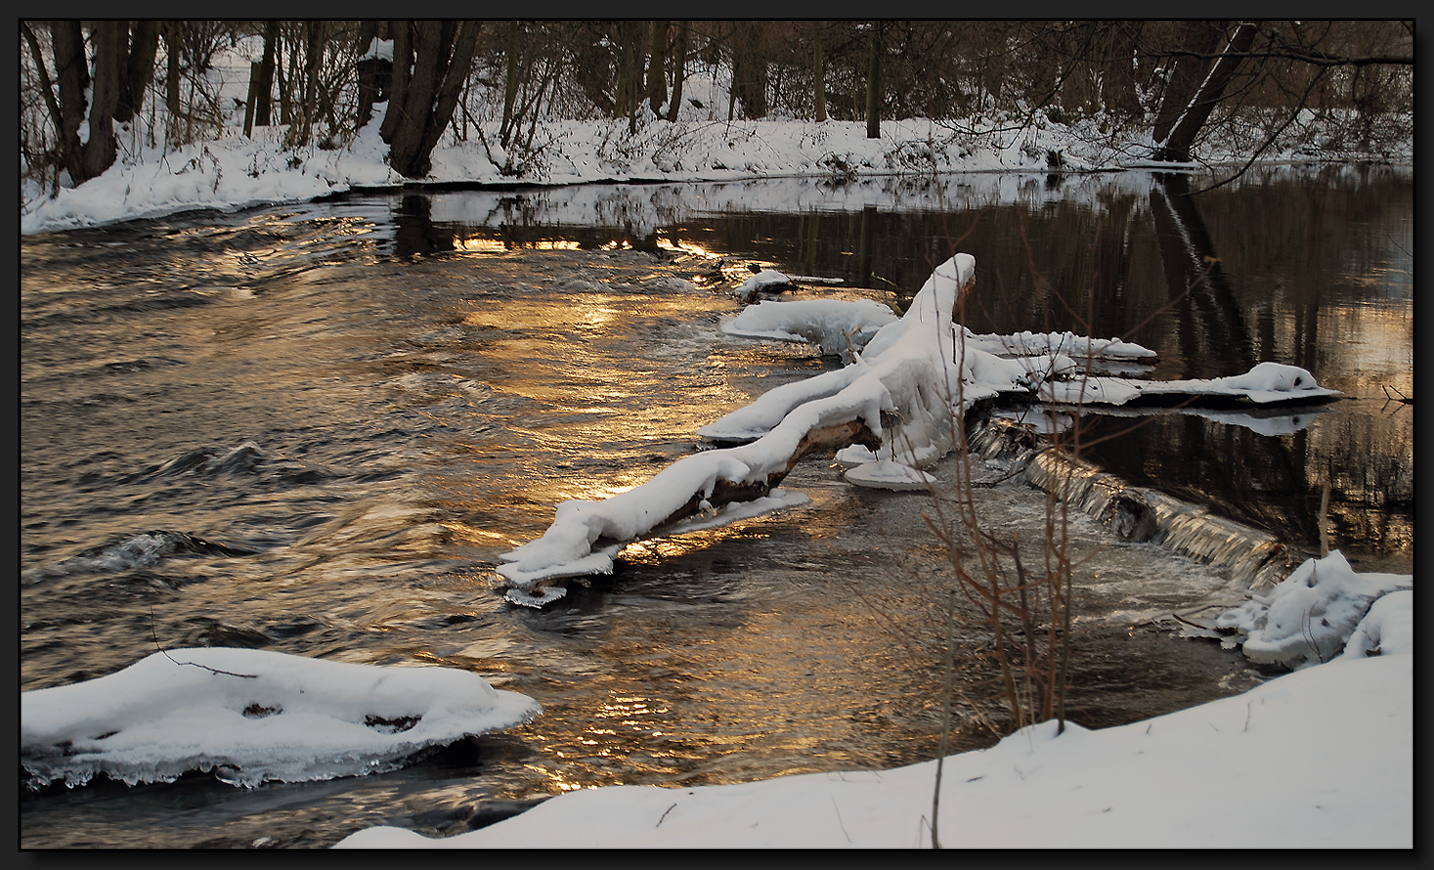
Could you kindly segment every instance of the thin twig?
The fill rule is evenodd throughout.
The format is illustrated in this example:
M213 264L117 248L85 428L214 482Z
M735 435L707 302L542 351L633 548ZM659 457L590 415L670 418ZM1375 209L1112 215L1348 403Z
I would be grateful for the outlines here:
M676 801L667 808L659 819L655 826L655 828L660 826L662 822L666 817L668 813L677 806Z
M840 812L835 800L834 797L829 796L833 804L838 820L839 824L848 843L852 842L850 837L844 826Z
M178 665L185 665L198 667L219 674L233 676L246 679L257 679L257 674L243 674L231 672L194 662L181 662L173 658L166 649L161 646L158 640L154 622L153 606L150 610L151 633L153 641L157 649L171 661Z

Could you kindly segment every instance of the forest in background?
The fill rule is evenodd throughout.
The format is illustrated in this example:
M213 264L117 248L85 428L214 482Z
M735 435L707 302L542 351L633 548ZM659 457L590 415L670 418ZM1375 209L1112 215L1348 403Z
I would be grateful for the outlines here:
M223 51L252 57L247 98L242 103L245 136L256 126L283 125L285 147L343 148L369 120L379 120L393 170L415 180L428 175L432 151L444 136L479 141L506 174L519 175L539 123L551 120L624 119L630 133L696 109L709 119L786 119L866 121L869 138L880 137L880 120L927 118L956 132L973 123L1064 123L1098 117L1098 136L1122 137L1139 130L1154 142L1150 159L1185 163L1199 140L1235 124L1254 134L1256 154L1304 116L1339 118L1316 147L1324 154L1374 154L1413 135L1413 21L781 20L230 21L21 20L21 177L54 188L79 185L115 164L121 136L136 124L150 147L174 148L226 135L225 118L234 113L207 74ZM684 84L698 74L722 84L726 105L707 105L684 93Z

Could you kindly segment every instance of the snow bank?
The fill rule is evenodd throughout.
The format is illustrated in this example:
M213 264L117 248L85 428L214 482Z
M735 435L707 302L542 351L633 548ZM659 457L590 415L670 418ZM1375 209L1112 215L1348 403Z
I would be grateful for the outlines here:
M265 781L319 780L394 769L420 750L530 721L542 709L531 697L492 688L479 674L436 667L384 667L311 659L262 650L221 648L185 648L152 655L116 673L89 681L20 693L21 762L32 787L59 780L77 786L102 773L130 784L171 781L188 771L213 771L220 780L249 788Z
M989 749L950 756L943 764L939 832L942 847L970 849L1173 848L1209 849L1412 848L1414 843L1414 770L1413 657L1410 649L1386 643L1386 655L1340 659L1273 679L1245 693L1141 722L1093 731L1070 722L1059 736L1052 721L1024 729ZM743 784L697 787L613 786L571 791L487 828L436 840L392 826L360 830L335 847L429 849L562 848L929 848L936 761L889 770L803 774ZM1412 610L1387 596L1393 609Z

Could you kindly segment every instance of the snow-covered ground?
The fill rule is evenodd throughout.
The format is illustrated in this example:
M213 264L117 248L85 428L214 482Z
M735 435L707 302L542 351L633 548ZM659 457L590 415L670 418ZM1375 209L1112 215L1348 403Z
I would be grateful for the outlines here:
M1066 172L1147 167L1154 144L1148 133L1097 115L1068 125L1049 120L1043 113L961 119L959 125L924 119L883 121L880 139L867 139L865 121L726 120L728 69L703 66L690 71L683 90L687 98L676 123L645 116L631 135L626 119L586 121L540 119L529 150L511 160L496 144L496 123L487 121L487 148L472 127L460 138L451 129L434 152L429 182L575 184L602 181L722 181L814 176L840 183L891 176L926 178L953 172L1047 173L1049 154L1059 154ZM328 151L316 145L284 149L285 127L257 127L250 138L241 134L250 60L257 60L257 40L217 55L211 77L217 105L228 107L224 133L205 141L166 150L161 106L148 102L140 119L117 130L121 158L110 170L76 188L48 189L21 179L21 233L81 227L202 208L235 209L260 204L306 200L359 187L398 186L406 181L385 164L387 148L377 133L387 104L375 105L371 122L346 146ZM1266 164L1319 159L1307 143L1321 138L1321 120L1307 112L1260 156ZM1257 134L1249 142L1211 141L1196 148L1195 158L1205 163L1242 163ZM1389 159L1412 161L1413 142ZM503 175L503 165L512 162L519 175ZM831 195L842 198L839 183Z
M990 749L952 756L942 764L938 838L943 848L1366 848L1411 849L1414 843L1413 660L1409 635L1396 647L1390 626L1410 613L1396 606L1365 621L1383 624L1384 655L1366 658L1362 651L1269 681L1245 694L1130 725L1093 731L1071 724L1057 737L1054 721L1023 729ZM337 844L337 848L930 848L936 761L891 770L806 774L744 784L685 788L614 786L570 792L492 826L445 839L431 839L407 830L380 826L359 831Z

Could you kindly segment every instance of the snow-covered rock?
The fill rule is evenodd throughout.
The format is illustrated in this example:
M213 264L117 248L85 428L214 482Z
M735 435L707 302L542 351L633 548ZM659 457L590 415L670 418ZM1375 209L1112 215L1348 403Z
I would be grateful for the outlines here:
M1309 559L1266 595L1256 594L1244 604L1217 617L1215 628L1235 632L1245 654L1253 661L1300 668L1330 660L1349 642L1376 601L1397 590L1412 590L1412 575L1356 573L1338 550L1321 559ZM1382 633L1373 622L1354 642L1364 651L1380 646ZM1397 644L1402 636L1398 623L1390 621L1392 640Z
M264 650L227 648L185 648L156 653L118 672L92 680L20 693L21 764L32 786L58 781L77 786L102 773L129 783L171 781L189 771L211 771L224 781L250 788L266 781L318 780L395 769L421 750L527 722L542 710L536 701L524 695L494 688L477 673L440 667L386 667L313 659Z

